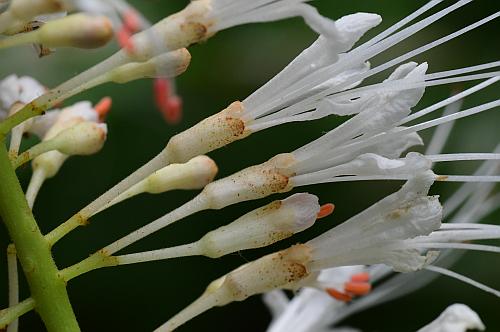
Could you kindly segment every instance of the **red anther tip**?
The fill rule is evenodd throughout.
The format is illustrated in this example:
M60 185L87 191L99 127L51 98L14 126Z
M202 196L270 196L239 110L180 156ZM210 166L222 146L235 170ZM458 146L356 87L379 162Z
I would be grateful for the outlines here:
M351 276L351 281L354 282L369 282L370 280L370 274L366 272L361 272L363 273L358 273Z
M329 203L321 206L320 209L319 213L317 215L317 219L325 218L326 217L333 213L335 206L334 204Z
M344 302L349 302L352 300L352 296L348 294L343 293L333 288L327 288L326 291L329 295L337 300Z
M368 294L371 290L371 284L366 282L346 282L344 285L344 289L347 293L355 295L364 295Z
M102 121L110 110L111 110L112 104L112 99L109 97L103 97L94 107L94 109L99 116L99 119Z
M134 46L131 37L131 33L124 25L117 33L116 37L118 42L120 46L128 52L133 52L134 50Z
M175 124L179 123L182 117L182 99L177 96L170 96L167 101L165 105L165 109L164 116L166 121L171 124Z
M158 78L154 80L154 86L153 88L154 92L154 96L156 105L160 110L163 109L168 98L170 93L169 90L169 84L168 80L160 78Z
M123 21L125 26L128 30L128 31L133 33L139 31L141 27L141 25L139 17L136 12L132 10L128 10L123 13Z

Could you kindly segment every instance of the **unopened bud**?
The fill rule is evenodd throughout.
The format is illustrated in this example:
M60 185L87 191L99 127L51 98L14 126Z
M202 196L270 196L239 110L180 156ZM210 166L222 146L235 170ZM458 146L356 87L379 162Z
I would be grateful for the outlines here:
M315 195L304 193L299 193L291 196L284 200L276 201L248 213L238 219L230 224L219 228L206 234L198 243L204 255L209 257L216 258L231 253L243 250L268 246L283 239L287 238L312 226L314 223L320 210L318 199Z
M292 154L281 154L274 157L268 161L259 165L249 167L232 175L208 184L200 195L200 198L206 202L207 208L214 209L220 209L233 204L245 201L259 199L277 193L289 192L293 187L288 178L294 175L289 171L290 167L296 161Z
M242 102L234 102L229 107L222 111L205 119L189 129L172 137L168 143L164 151L169 159L175 162L184 162L195 156L209 152L246 137L251 133L246 127L245 122L242 117L244 111Z
M31 21L35 17L44 14L59 12L68 10L69 8L67 1L63 0L12 0L7 12L11 15L16 19L24 22Z
M183 48L178 50L159 55L145 62L130 63L119 67L111 71L107 74L110 80L116 83L126 83L137 79L146 78L169 77L174 77L183 73L189 65L191 60L191 55L187 49Z
M90 48L97 48L102 46L112 39L113 35L113 30L111 21L106 16L97 16L82 14L75 14L56 20L50 21L42 26L34 32L38 35L39 43L47 47L67 47Z
M306 278L309 274L307 265L310 260L311 256L309 247L302 245L296 245L285 250L265 256L255 261L246 264L224 276L212 282L207 288L203 295L182 311L172 318L157 330L166 331L171 331L183 324L187 321L212 308L218 306L223 306L234 301L242 301L253 295L260 294L279 288L291 289L295 289L302 279Z
M178 189L184 190L203 189L208 183L212 182L218 171L218 167L212 159L206 156L198 156L183 164L171 164L155 172L145 179L139 182L124 192L109 203L102 210L129 198L142 193L150 193L155 194Z
M212 182L218 170L217 166L213 160L206 156L198 156L183 164L172 164L154 173L145 180L145 191L151 193L161 193L168 190L181 189L188 190L197 189L201 189L211 182Z
M84 121L68 128L62 131L52 139L52 144L61 153L69 155L89 155L98 152L103 146L106 139L107 131L107 124Z
M210 26L212 23L207 17L211 9L211 0L198 0L192 2L183 10L160 21L149 29L136 34L131 38L130 43L134 46L130 56L136 61L145 61L153 56L158 54L158 50L162 52L175 50L186 47L210 37L214 33L209 31Z

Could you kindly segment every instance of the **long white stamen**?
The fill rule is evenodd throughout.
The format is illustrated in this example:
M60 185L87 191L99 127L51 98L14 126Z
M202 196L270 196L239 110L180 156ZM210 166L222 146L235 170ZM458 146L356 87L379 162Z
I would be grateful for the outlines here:
M426 158L434 162L438 162L461 161L466 161L489 160L500 160L500 153L460 153L456 154L444 154L430 155L426 155Z
M499 230L500 226L496 225L483 224L477 223L443 223L440 228L440 229L444 229L446 230L451 229L455 230L456 229L469 229L490 230Z
M477 196L477 195L482 196L482 191L487 193L491 190L490 185L482 185L479 191L477 189L478 184L474 183L466 183L459 188L451 197L446 200L443 207L443 212L444 216L448 216L454 211L473 193ZM492 161L487 161L482 164L474 173L474 175L494 175L498 169L498 165ZM494 153L500 153L500 144L495 148Z
M500 99L495 101L491 102L449 115L415 125L404 128L397 128L387 132L388 133L382 133L369 138L356 141L350 144L345 145L331 151L331 154L335 156L339 156L343 153L368 147L381 142L385 140L400 137L404 135L423 130L445 123L480 113L493 108L500 106ZM329 157L325 155L324 158Z
M409 180L408 176L379 175L367 176L344 176L327 178L321 177L313 178L314 173L293 177L293 182L295 186L308 185L326 183L346 182L361 181L390 180ZM500 176L473 176L451 175L436 175L436 181L445 182L500 182Z
M395 80L362 87L338 93L333 96L334 100L337 99L344 100L363 97L362 96L367 93L380 92L389 92L409 90L419 88L436 86L448 84L465 82L470 81L493 78L497 80L500 75L500 71L496 71L492 72L482 73L477 74L460 76L428 81L417 81L417 82L406 79ZM487 85L495 83L493 82Z
M387 69L392 67L433 48L449 41L478 27L487 23L499 17L500 15L500 11L479 21L446 36L413 50L379 66L372 69L356 78L356 80L363 79L363 76L368 77L372 76ZM354 82L347 82L343 84L351 84Z
M426 155L439 154L443 149L453 129L455 122L453 121L448 123L437 126L432 136L431 140L427 146L425 153ZM461 109L463 103L463 99L461 99L455 102L454 102L446 107L443 113L443 117L457 112Z
M434 7L444 0L432 0L408 16L398 22L373 38L365 43L356 48L356 50L361 50L371 46L375 44L384 39L418 17Z
M372 69L362 74L358 75L335 87L321 92L313 97L308 98L307 102L312 101L309 99L316 99L322 98L339 91L349 85L355 82L372 76L407 60L455 38L470 31L499 17L500 15L500 11L481 20L455 32L418 48L400 56L390 61ZM365 61L379 53L377 53L364 60ZM351 59L351 56L347 57Z
M441 175L437 177L436 181L449 182L487 182L485 183L494 182L500 182L500 176L473 176L453 175Z
M446 71L429 74L426 75L426 80L432 80L447 77L459 75L472 72L479 71L496 67L500 67L500 61L494 61L496 62L484 63L486 64L477 65Z
M499 81L500 80L500 76L496 76L489 79L475 86L453 96L444 100L424 109L413 114L407 117L397 124L400 125L407 123L430 113L443 107L449 105L454 102L466 97L491 85Z
M492 294L498 297L500 297L500 291L498 291L490 287L485 285L465 276L459 274L450 270L435 266L428 266L424 268L430 271L444 275L461 281L475 287L484 291Z
M485 79L489 79L457 95L442 101L407 117L395 125L402 125L422 116L430 113L464 97L472 94L500 80L500 72L494 72L484 73L454 77L430 81L425 81L413 82L406 79L397 80L375 84L337 93L328 97L333 101L337 100L342 101L361 97L365 94L383 92L392 92L457 83ZM280 124L296 121L304 121L303 118L308 116L312 119L317 116L314 111L320 101L318 99L321 94L317 94L304 100L265 117L265 121L258 123L255 127L259 130ZM324 94L324 98L328 94Z
M278 106L283 99L293 99L293 96L299 95L308 90L312 89L345 70L345 68L353 68L400 42L431 24L438 20L444 16L472 1L473 0L463 0L456 3L403 30L365 50L354 50L334 64L318 71L316 75L310 77L306 85L299 81L288 89L292 90L285 95L279 95L273 100L269 101L268 107L272 109ZM299 108L303 108L306 105L316 101L333 93L340 91L355 82L375 74L393 66L411 57L421 53L473 29L495 18L493 15L489 17L447 36L397 58L398 62L393 60L385 64L371 70L361 75L357 75L351 79L337 86L332 89L328 89L303 100L295 105Z

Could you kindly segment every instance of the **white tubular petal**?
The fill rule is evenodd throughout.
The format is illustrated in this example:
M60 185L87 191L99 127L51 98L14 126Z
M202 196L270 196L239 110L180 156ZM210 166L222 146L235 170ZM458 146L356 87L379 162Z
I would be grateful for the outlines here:
M273 320L278 319L281 315L286 309L290 301L283 290L274 290L273 291L266 293L262 296L263 301L266 305L271 313Z
M334 23L339 35L335 38L327 38L321 35L310 47L304 51L280 73L244 101L246 108L252 112L247 116L254 119L284 107L283 100L287 101L290 106L293 100L297 101L326 89L331 88L345 81L366 71L364 61L354 64L326 80L317 84L317 86L304 88L315 74L319 73L321 69L334 63L339 59L340 53L347 51L366 31L380 22L380 17L374 14L359 13L345 16ZM297 110L268 119L273 120L280 117L298 114ZM353 69L361 66L362 71ZM272 100L274 103L269 104Z
M51 127L55 124L61 112L60 110L53 110L45 113L44 115L33 118L33 120L27 131L28 132L33 134L40 138L43 138Z
M19 77L13 74L0 81L0 120L7 116L7 113L14 104L18 102L23 104L27 104L44 93L46 88L33 78L27 76Z
M311 268L313 269L337 266L359 264L375 264L382 263L387 264L399 271L413 271L421 268L437 257L432 253L426 256L421 256L418 250L404 250L405 240L414 238L420 235L426 235L439 228L442 216L442 208L436 197L425 197L433 180L433 173L429 171L407 181L401 190L385 198L359 214L340 225L312 240L307 243L313 248L314 261Z
M206 234L198 243L203 250L204 255L215 258L234 252L249 249L263 247L287 238L312 226L317 218L320 207L317 197L310 194L303 193L293 195L282 201L276 201L248 213L226 226L221 227Z
M67 107L62 110L58 119L58 122L62 123L73 119L78 118L85 121L97 122L99 118L98 114L93 108L91 103L87 101L83 101L75 103L71 106Z
M380 175L395 176L400 176L409 178L415 174L424 172L432 168L432 162L419 153L412 152L402 159L389 159L382 156L371 153L363 154L352 161L338 166L334 166L320 171L296 176L292 178L294 185L305 185L335 181L335 178L341 176L376 176Z
M479 316L471 309L467 306L463 304L453 304L446 309L439 317L428 325L418 330L418 332L465 332L470 329L481 330L481 331L485 330L485 327Z

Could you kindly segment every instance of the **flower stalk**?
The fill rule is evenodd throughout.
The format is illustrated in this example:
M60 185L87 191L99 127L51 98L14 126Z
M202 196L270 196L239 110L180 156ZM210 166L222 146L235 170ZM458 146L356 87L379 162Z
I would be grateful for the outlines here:
M49 245L37 226L15 173L11 166L6 147L2 144L0 148L0 183L0 213L4 222L15 245L18 257L26 277L37 310L49 331L80 331L79 327L68 297L64 280L59 276L59 272L52 256Z

